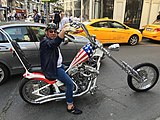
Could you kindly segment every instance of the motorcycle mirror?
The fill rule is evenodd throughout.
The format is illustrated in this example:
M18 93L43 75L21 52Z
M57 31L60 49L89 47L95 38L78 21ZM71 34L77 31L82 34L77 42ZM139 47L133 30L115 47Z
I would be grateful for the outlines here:
M110 45L108 48L109 50L114 51L119 51L120 45L118 44L112 44L114 45Z

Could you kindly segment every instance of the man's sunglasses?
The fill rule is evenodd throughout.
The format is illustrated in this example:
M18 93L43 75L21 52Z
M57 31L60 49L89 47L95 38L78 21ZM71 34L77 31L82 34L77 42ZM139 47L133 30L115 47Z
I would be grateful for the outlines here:
M54 33L52 32L57 33L57 30L49 30L50 33Z

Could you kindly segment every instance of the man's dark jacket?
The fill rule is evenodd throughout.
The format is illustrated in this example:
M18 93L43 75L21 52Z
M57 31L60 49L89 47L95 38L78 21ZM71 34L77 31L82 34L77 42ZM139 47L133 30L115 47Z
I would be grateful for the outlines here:
M46 37L44 37L44 38L40 43L40 53L41 67L42 71L47 79L53 80L57 78L57 62L59 57L59 53L58 48L61 43L63 39L62 39L59 37L58 37L54 39L50 39Z

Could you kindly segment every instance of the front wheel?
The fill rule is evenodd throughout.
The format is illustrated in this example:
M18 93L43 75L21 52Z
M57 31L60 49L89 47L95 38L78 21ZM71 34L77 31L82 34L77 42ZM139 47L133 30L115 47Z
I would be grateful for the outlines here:
M159 73L158 68L154 65L150 63L144 63L140 64L134 67L133 69L137 71L139 75L142 79L141 80L137 80L135 79L130 75L128 75L127 81L130 88L135 91L138 92L144 92L149 90L153 87L154 87L157 82L159 77Z

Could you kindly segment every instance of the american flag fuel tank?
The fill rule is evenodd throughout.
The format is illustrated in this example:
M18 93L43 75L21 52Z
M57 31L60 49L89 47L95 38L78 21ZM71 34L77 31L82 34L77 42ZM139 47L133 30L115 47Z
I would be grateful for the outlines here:
M87 44L81 48L73 60L70 66L71 67L72 67L83 62L87 61L93 54L93 48L91 44L89 43Z

